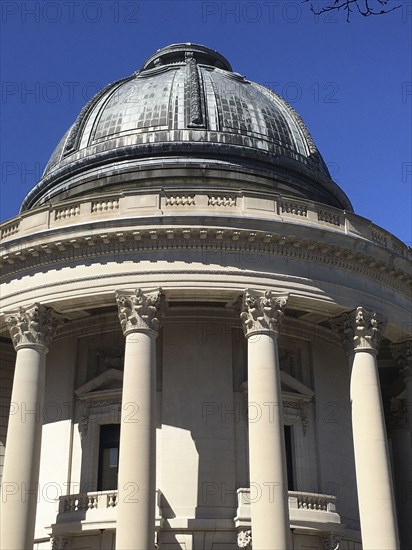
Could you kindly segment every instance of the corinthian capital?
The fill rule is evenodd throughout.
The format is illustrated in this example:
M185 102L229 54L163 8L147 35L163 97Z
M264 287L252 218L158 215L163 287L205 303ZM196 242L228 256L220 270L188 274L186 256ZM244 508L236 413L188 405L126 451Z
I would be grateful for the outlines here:
M380 341L382 329L382 323L375 312L369 312L362 307L358 307L357 309L349 313L344 314L339 318L332 321L332 325L335 331L340 336L347 355L358 351L367 350L377 352Z
M149 293L145 293L140 289L136 289L134 294L127 294L116 292L116 299L118 307L120 323L125 336L131 332L148 331L157 331L159 327L164 303L164 296L161 290Z
M321 538L321 542L323 546L324 550L339 550L340 547L341 537L332 534Z
M263 332L278 332L287 302L287 297L277 297L269 290L265 291L263 295L257 292L254 292L248 289L244 292L241 307L240 317L242 321L244 330L246 336L256 333Z
M244 548L242 549L251 550L252 548L252 534L251 530L244 530L246 531L241 531L238 533L237 542L239 548Z
M15 349L17 350L21 347L25 347L39 345L48 348L51 341L55 334L58 324L57 319L53 317L53 310L36 303L32 307L28 308L19 307L17 314L11 314L5 318Z

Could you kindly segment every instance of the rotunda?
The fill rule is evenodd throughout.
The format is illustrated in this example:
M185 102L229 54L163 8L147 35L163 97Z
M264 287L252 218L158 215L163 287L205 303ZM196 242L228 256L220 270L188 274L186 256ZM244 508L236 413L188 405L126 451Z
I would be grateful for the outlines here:
M160 49L133 75L110 84L87 103L55 149L38 184L26 195L19 214L1 225L1 368L4 403L1 420L2 451L1 547L7 549L227 550L242 547L257 550L344 549L393 550L412 547L411 516L412 459L411 250L387 231L355 213L348 198L332 178L302 119L279 95L237 73L219 52L187 42Z

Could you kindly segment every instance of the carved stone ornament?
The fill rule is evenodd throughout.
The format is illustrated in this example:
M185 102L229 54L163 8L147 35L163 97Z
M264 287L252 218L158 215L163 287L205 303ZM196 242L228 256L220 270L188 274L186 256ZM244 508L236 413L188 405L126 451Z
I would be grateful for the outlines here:
M309 423L308 410L308 404L303 402L287 401L282 400L283 410L283 416L287 418L290 417L289 409L296 410L300 418L302 429L303 435L306 435L307 429Z
M100 399L95 401L85 400L81 401L80 406L81 417L79 424L79 431L81 439L87 436L89 424L94 422L98 423L98 419L103 415L109 416L113 424L120 423L121 417L121 403L119 399L114 398L112 399Z
M192 52L186 52L185 58L187 69L187 79L189 91L189 100L190 126L199 126L203 124L203 119L201 105L201 88L197 64Z
M287 302L287 297L276 297L271 290L265 291L263 296L248 289L244 293L242 301L240 317L242 321L244 331L246 336L256 333L263 332L271 332L278 333L281 322L284 316L284 312Z
M52 550L67 550L69 547L69 538L60 536L56 536L52 538Z
M94 357L95 363L95 369L96 375L106 372L111 369L123 370L124 364L124 350L103 350L101 349L96 352Z
M11 315L6 318L6 322L12 339L13 344L16 350L20 347L34 345L40 345L47 348L54 336L58 325L57 319L53 317L53 310L36 303L32 307L28 308L19 307L18 313Z
M392 398L389 403L389 406L386 407L385 414L386 421L391 430L404 430L408 429L411 419L410 421L411 415L409 410L408 412L408 403L406 399L400 399Z
M382 329L382 323L378 318L376 312L370 313L362 307L358 307L356 310L345 314L339 318L332 321L333 328L340 337L347 354L351 354L357 351L368 350L378 352Z
M79 429L81 438L85 437L87 435L89 422L90 412L90 401L86 401L81 403L81 419L79 425Z
M237 542L239 548L250 550L252 549L252 534L251 530L247 530L245 531L241 531L238 533Z
M412 375L412 340L407 341L391 345L391 352L397 363L397 365L400 369L401 374L404 379L410 378Z
M323 550L339 550L341 541L341 537L332 534L321 538L321 541Z
M149 293L145 293L140 289L136 289L134 294L128 295L122 293L116 292L116 299L118 307L120 323L125 336L131 332L148 331L157 331L159 327L164 306L164 295L161 289L157 291Z

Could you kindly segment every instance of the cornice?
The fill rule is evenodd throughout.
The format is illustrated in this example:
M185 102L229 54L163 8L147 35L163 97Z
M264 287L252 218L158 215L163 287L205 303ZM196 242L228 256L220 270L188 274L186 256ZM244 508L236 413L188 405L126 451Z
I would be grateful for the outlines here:
M22 240L20 245L3 252L0 261L2 272L2 281L7 281L15 275L45 267L51 267L83 260L97 260L111 256L115 261L143 251L179 251L186 250L206 252L245 253L275 256L338 268L376 281L408 296L411 296L412 276L404 271L376 257L331 243L327 243L307 238L299 238L294 235L287 236L274 232L223 227L185 226L151 226L138 229L106 229L100 226L98 230L80 236L72 233L64 237L60 231L57 235L50 232L47 239L27 244Z

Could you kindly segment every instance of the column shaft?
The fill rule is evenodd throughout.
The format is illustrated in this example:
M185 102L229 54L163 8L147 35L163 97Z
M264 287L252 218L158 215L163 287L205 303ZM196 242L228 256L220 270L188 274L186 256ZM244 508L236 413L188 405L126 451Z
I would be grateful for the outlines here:
M46 348L42 346L37 346L32 348L24 347L18 349L17 353L11 403L11 408L8 427L5 459L2 483L1 521L1 548L6 550L29 550L33 549L40 460L43 409L44 405Z
M287 479L279 359L277 345L277 335L287 302L287 297L277 297L269 290L262 292L247 289L243 295L240 316L248 343L248 400L250 489L251 505L252 543L255 550L288 550L292 547L289 516Z
M249 436L251 511L253 546L258 550L287 550L291 548L285 451L281 393L280 374L276 334L255 334L248 338L248 388L249 410Z
M155 542L156 453L156 370L155 341L162 311L164 297L160 288L157 292L147 293L137 288L133 294L115 293L119 311L119 319L126 338L122 400L122 410L120 436L116 541L116 550L153 550Z
M380 388L377 364L375 351L367 350L357 350L353 357L351 380L352 422L357 482L363 549L368 550L395 550L399 549L396 516L384 417Z
M119 460L119 475L118 479L119 497L117 515L117 524L116 547L120 550L151 550L154 546L155 512L156 440L155 341L155 333L129 333L126 338L120 441Z

